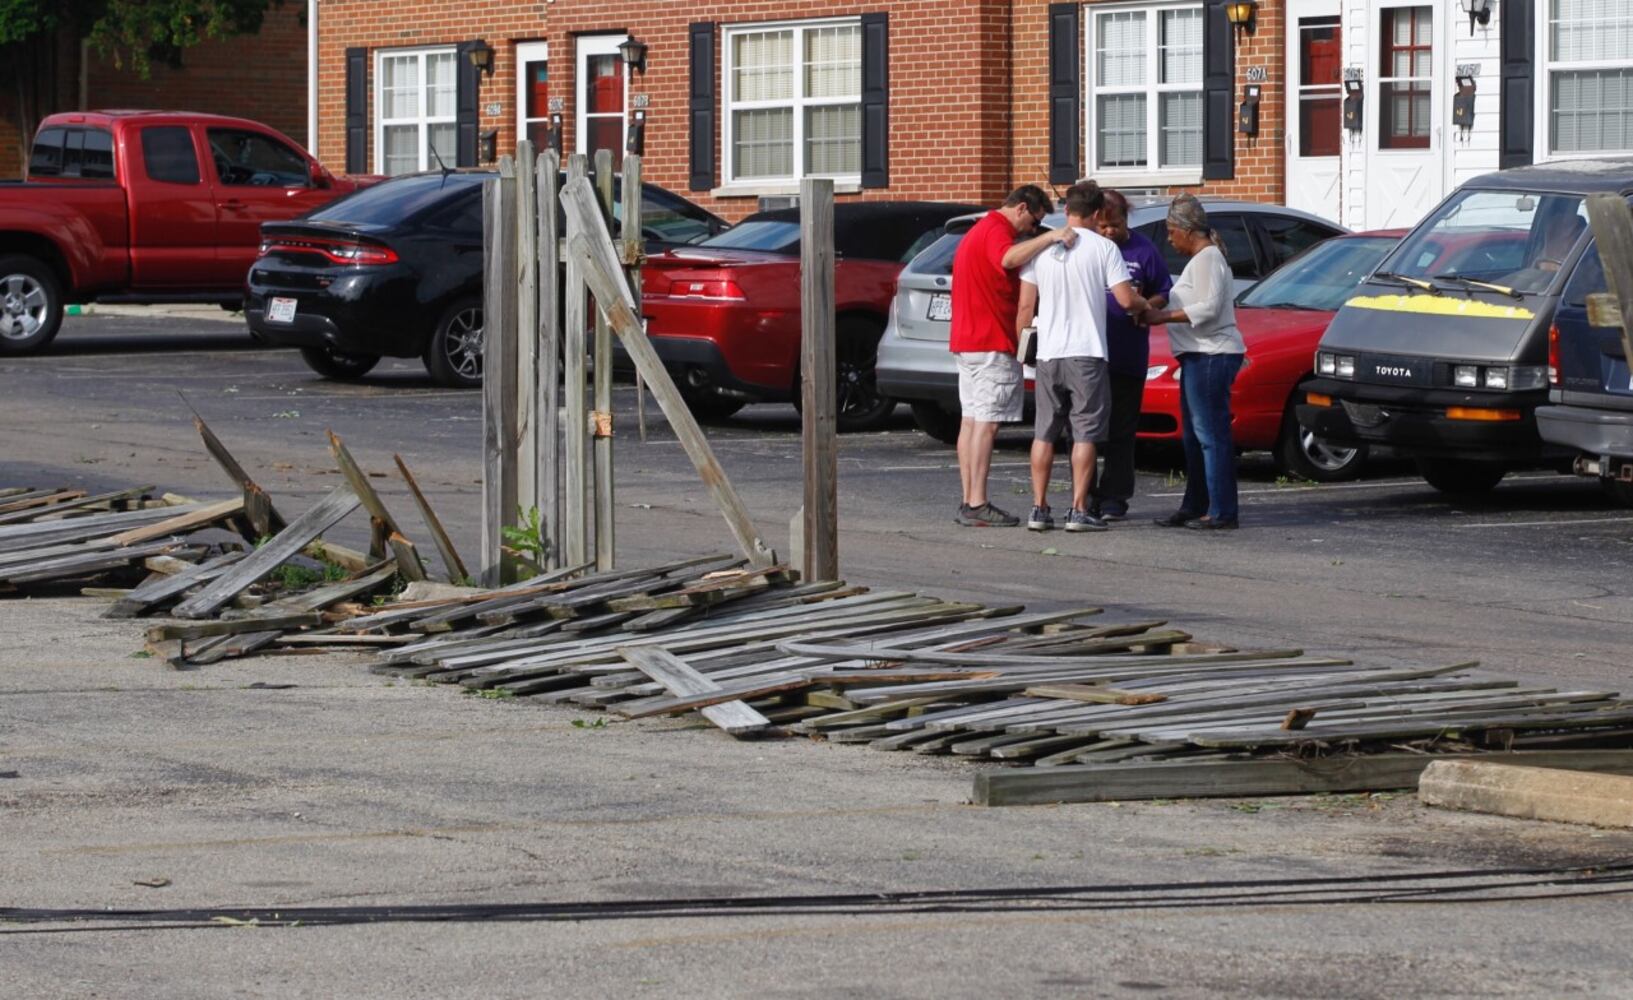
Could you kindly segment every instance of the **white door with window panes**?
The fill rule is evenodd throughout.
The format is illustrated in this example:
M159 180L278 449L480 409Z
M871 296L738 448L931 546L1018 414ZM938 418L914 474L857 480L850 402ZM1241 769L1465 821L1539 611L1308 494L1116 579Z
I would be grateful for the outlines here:
M457 93L458 57L454 47L437 49L378 51L375 69L375 172L389 176L437 168L440 164L451 168L457 165Z
M1199 3L1124 6L1093 5L1087 8L1086 66L1088 122L1086 159L1091 175L1109 184L1149 186L1200 182L1202 165L1204 97L1202 92L1205 12Z
M1449 47L1446 36L1452 5L1393 2L1374 5L1367 44L1365 103L1367 143L1365 161L1365 228L1394 228L1415 226L1445 195L1449 165L1443 160L1446 148L1444 124L1449 121L1445 100L1449 79Z
M611 149L614 168L620 169L626 138L626 116L628 84L624 63L617 47L629 36L617 35L582 36L577 39L577 85L575 149L592 157L600 149Z
M1548 0L1539 7L1537 66L1536 156L1537 160L1633 153L1633 0Z
M841 22L829 21L727 28L725 47L725 111L722 135L725 186L766 188L790 185L807 176L828 177L842 183L859 184L861 172L861 26L853 19Z
M1289 102L1286 138L1286 181L1288 206L1336 220L1339 214L1340 158L1343 140L1342 111L1342 41L1339 0L1288 0L1287 65Z
M517 86L517 136L532 141L539 151L545 150L549 118L548 42L527 42L516 44Z

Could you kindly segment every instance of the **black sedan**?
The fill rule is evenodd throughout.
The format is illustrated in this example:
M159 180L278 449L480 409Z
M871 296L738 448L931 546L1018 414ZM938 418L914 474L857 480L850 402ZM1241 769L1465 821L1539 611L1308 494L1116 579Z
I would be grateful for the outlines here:
M394 178L341 199L294 221L263 224L261 251L247 278L245 313L252 335L266 343L299 348L308 366L325 377L348 380L368 373L382 357L422 357L433 378L448 386L471 387L481 383L483 263L482 184L492 171L428 172ZM649 252L700 241L725 229L727 223L700 207L656 185L643 185L643 228Z

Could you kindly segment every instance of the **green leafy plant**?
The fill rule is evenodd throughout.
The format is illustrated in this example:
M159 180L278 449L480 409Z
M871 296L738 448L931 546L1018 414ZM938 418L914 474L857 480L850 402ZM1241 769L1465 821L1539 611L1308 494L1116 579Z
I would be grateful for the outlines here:
M550 559L550 539L546 538L544 520L536 506L526 509L516 508L516 519L521 522L521 528L506 524L498 530L504 542L499 548L526 563L533 572L529 576L536 576L544 571L545 560Z
M573 719L571 724L574 728L585 729L603 729L607 727L608 723L605 718L597 718L593 720L577 719Z

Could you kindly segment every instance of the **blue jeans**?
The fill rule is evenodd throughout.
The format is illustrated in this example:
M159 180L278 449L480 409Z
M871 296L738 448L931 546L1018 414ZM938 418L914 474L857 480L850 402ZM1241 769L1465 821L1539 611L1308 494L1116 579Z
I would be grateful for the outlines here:
M1243 361L1243 354L1207 354L1187 352L1180 354L1183 443L1186 463L1187 483L1180 509L1198 515L1206 513L1213 521L1235 521L1238 517L1236 456L1231 434L1230 389Z

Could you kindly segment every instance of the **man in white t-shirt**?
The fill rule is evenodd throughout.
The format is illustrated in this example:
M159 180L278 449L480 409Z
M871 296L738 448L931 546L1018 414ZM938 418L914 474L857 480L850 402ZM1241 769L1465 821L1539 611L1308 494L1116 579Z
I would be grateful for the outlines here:
M1143 314L1148 304L1133 287L1120 247L1097 232L1093 220L1106 199L1096 182L1083 180L1069 189L1064 201L1068 225L1077 231L1078 239L1070 246L1060 243L1036 257L1022 269L1017 330L1023 330L1036 319L1037 357L1035 380L1036 417L1030 464L1035 503L1026 526L1039 532L1055 525L1047 498L1056 441L1069 427L1072 437L1072 507L1063 524L1067 531L1105 531L1106 521L1088 512L1088 493L1096 460L1096 441L1103 439L1109 414L1109 390L1107 378L1106 299L1108 291L1131 316Z

